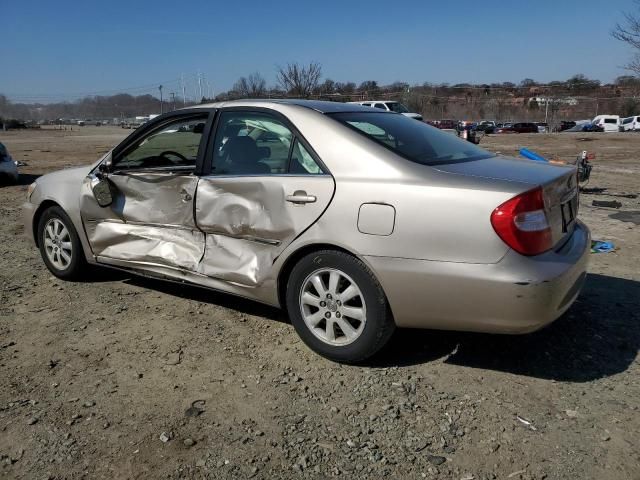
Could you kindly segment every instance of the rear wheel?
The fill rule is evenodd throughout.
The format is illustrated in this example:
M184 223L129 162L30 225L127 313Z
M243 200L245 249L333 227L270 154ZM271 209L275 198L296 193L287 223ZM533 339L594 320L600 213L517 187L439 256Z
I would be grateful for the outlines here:
M42 258L49 271L59 278L68 280L80 278L86 271L87 265L79 238L71 220L60 207L54 206L44 211L39 220L38 227L38 242Z
M365 264L356 258L343 252L331 250L326 250L313 253L302 258L294 267L289 278L286 295L288 312L293 325L304 342L313 350L321 355L333 360L348 363L362 362L377 353L389 340L395 327L387 301L382 288L373 274Z

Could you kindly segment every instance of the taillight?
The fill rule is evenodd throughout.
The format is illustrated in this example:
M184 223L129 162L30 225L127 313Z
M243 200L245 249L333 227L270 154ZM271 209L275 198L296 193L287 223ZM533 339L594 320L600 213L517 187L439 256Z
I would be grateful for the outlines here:
M525 255L536 255L549 250L552 246L552 239L550 226L545 211L543 192L541 186L519 195L498 206L491 215L491 223L498 236L510 247L519 253Z

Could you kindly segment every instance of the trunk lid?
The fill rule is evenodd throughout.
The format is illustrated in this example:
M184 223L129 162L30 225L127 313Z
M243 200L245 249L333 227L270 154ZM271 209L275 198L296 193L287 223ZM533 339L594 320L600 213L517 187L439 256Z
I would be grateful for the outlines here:
M517 183L522 184L522 192L538 186L542 187L544 195L545 209L552 234L553 245L558 246L573 233L579 205L577 175L576 167L571 165L561 165L516 158L496 156L485 159L447 164L436 165L432 168L448 173Z

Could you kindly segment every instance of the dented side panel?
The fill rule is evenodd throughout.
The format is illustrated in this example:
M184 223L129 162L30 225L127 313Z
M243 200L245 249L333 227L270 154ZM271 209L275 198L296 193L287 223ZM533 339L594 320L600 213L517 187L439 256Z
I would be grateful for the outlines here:
M169 224L195 228L192 202L195 197L195 191L198 177L190 174L160 173L121 173L109 176L109 178L116 188L112 210L128 222L133 221L149 223Z
M91 176L87 177L83 183L81 197L81 210L84 227L94 255L128 261L147 262L195 271L204 253L204 235L196 228L193 213L193 202L196 194L197 176L162 172L158 173L139 173L113 174L108 177L112 186L113 204L103 208L97 204L90 188Z
M110 221L86 222L87 232L91 240L92 247L96 255L129 261L141 261L195 271L202 257L204 240L204 235L200 232L187 229L180 229L173 227L142 225Z
M206 275L250 286L259 285L270 273L274 261L291 242L318 219L331 201L334 190L334 180L330 175L310 176L273 175L260 177L204 177L199 182L196 203L196 224L206 235L206 245L203 259L198 271ZM307 203L294 203L286 198L302 192L308 196L315 197L315 201Z

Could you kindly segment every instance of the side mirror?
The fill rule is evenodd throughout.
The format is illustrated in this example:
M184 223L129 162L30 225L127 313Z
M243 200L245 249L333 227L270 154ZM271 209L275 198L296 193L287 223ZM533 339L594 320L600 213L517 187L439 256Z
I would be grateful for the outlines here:
M112 204L113 200L110 183L106 176L99 178L96 175L91 181L91 186L92 192L96 201L100 207L106 207Z
M109 155L103 162L99 164L98 169L100 173L100 174L105 175L109 173L112 169L112 162L111 155Z

